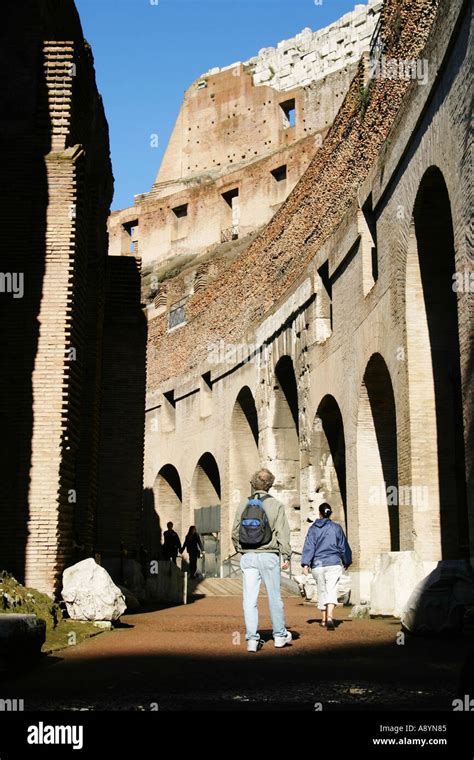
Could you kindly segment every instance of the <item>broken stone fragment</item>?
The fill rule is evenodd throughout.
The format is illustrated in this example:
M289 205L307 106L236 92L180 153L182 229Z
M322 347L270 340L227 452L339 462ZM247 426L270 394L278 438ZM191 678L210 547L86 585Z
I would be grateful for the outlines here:
M110 576L105 569L96 563L94 559L88 558L66 569L63 574L63 582L62 597L65 601L68 613L71 619L96 621L100 620L113 621L117 620L126 610L125 597L121 591L113 582Z

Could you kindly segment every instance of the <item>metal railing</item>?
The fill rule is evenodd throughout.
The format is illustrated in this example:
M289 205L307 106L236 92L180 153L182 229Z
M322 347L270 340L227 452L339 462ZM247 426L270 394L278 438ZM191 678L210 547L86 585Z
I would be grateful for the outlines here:
M226 578L231 578L241 574L240 563L241 553L235 551L235 553L225 558L222 563L221 577ZM285 570L280 571L284 574L292 581L294 574L298 574L295 570L294 565L296 564L294 560L298 557L301 558L301 552L296 551L292 551L292 556L290 560L289 567ZM299 561L298 563L298 569L300 566Z
M241 573L240 568L240 559L241 555L239 552L235 552L235 553L227 557L222 561L221 570L221 578L230 578L238 575Z

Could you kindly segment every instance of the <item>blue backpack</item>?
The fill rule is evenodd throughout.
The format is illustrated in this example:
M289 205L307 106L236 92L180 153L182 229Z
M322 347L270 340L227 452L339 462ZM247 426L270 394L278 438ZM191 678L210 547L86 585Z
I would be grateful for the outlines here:
M255 497L249 498L241 516L239 536L239 543L243 549L255 549L269 543L272 537L272 532L267 515L263 506L263 501L269 497L269 495L265 495L260 498Z

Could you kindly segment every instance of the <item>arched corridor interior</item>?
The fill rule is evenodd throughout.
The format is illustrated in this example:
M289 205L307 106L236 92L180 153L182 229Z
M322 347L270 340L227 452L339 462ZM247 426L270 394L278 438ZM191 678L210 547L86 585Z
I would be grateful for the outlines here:
M374 354L369 360L364 375L360 393L357 428L357 461L358 483L359 526L359 546L361 567L369 568L378 554L389 551L398 551L400 547L399 523L397 443L397 432L395 402L391 379L386 363L380 354Z
M207 452L200 457L196 466L191 483L191 512L190 519L192 520L196 510L211 506L215 506L220 503L221 495L221 484L219 471L217 463L214 457L211 453Z
M273 490L277 498L283 502L286 508L292 534L292 545L299 550L301 542L300 489L299 423L297 386L293 363L290 357L285 355L278 362L276 366L272 396L270 404L270 428L268 432L267 447L268 463L276 478Z
M343 526L347 531L346 496L346 464L345 441L342 417L339 407L334 397L327 395L321 400L314 420L312 432L309 465L308 493L312 501L312 511L319 517L318 507L323 501L329 503L333 510L332 518Z
M413 226L408 252L406 285L407 341L409 381L412 472L413 480L427 488L433 519L439 523L442 559L453 559L468 556L469 540L460 358L457 293L454 287L456 266L450 200L444 179L438 168L432 167L425 173L419 188L414 208Z
M172 464L167 464L161 468L158 474L153 487L154 503L154 508L159 518L161 532L166 531L166 526L169 521L173 522L174 528L181 537L182 527L182 490L180 478L177 470Z
M255 402L249 386L244 386L239 393L234 405L231 418L229 460L229 535L236 511L245 501L250 494L250 479L253 473L258 469L260 464L258 447L259 437L258 420ZM228 551L233 550L229 541Z

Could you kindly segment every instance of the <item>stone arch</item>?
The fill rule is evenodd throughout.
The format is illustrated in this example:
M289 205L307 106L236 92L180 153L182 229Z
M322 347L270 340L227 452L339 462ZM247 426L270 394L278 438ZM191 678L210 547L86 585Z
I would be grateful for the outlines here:
M173 522L176 530L180 536L183 528L182 501L182 489L180 476L176 467L170 464L166 464L159 471L153 486L154 508L159 520L161 533L166 529L166 525L168 521Z
M259 444L259 431L257 410L252 392L248 386L244 386L240 391L235 401L232 411L230 429L229 470L230 520L233 521L235 511L238 507L250 494L250 487L249 483L252 473L257 470L260 464L258 444Z
M317 508L324 501L329 503L333 510L333 519L341 524L347 530L346 470L346 456L343 420L338 403L332 395L328 394L320 401L314 420L311 437L309 461L310 469L308 488L309 495L312 501L312 511L319 516Z
M469 540L459 333L456 282L456 263L450 199L443 175L437 167L432 166L424 174L416 196L409 239L406 273L406 313L412 490L425 488L428 494L427 503L413 505L414 534L419 536L419 551L428 559L468 557Z
M299 419L297 383L293 363L291 356L285 355L276 363L269 413L269 426L267 442L267 454L269 467L274 472L276 480L273 489L276 497L282 501L286 508L291 530L296 534L292 536L293 547L298 549L301 542L300 493Z
M220 503L221 495L221 485L219 469L215 458L210 452L206 452L200 458L195 468L192 479L191 484L190 504L191 510L191 521L196 510L205 507L214 506Z
M398 551L400 547L399 537L398 485L397 437L396 408L391 378L387 365L380 354L374 353L366 366L359 397L357 428L357 450L360 564L362 569L368 569L372 567L376 556L383 552Z

